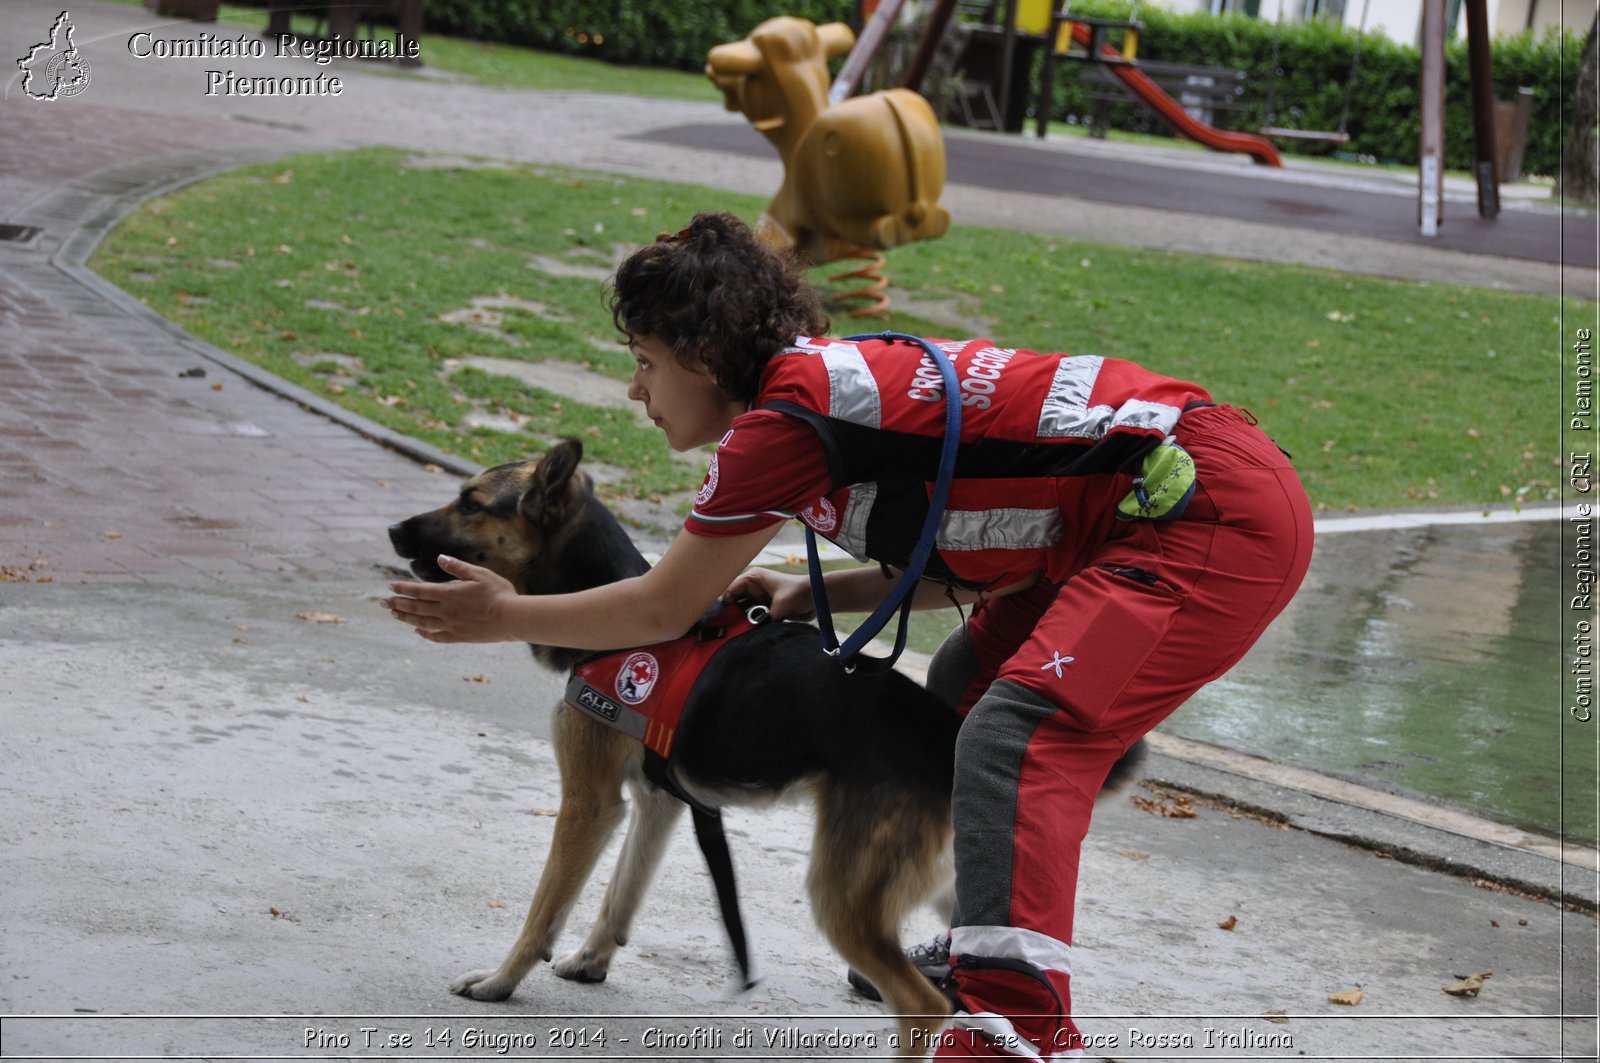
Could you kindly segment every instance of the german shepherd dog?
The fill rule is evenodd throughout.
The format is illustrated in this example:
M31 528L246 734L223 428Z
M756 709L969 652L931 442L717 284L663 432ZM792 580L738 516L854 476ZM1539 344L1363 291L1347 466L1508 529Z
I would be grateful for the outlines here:
M768 622L726 643L690 690L673 747L672 764L679 786L708 807L769 801L791 790L809 791L816 805L816 827L807 885L815 918L832 946L878 989L899 1021L902 1046L925 1045L950 1012L949 1001L906 959L897 937L903 917L948 885L954 748L960 720L952 707L896 671L848 673L821 650L816 630L807 623ZM520 935L499 968L461 975L451 991L482 1001L504 1001L538 961L550 959L565 917L624 813L623 786L634 798L631 822L598 919L582 946L553 964L556 975L579 981L602 981L617 947L623 944L683 803L646 779L642 743L562 703L556 710L552 731L562 787L552 846ZM572 592L639 575L648 565L579 469L581 445L568 440L539 460L496 466L470 479L451 503L390 527L392 545L420 580L447 581L435 558L443 552L495 571L525 595ZM568 672L586 655L569 649L534 645L533 656L550 669Z
M959 717L952 706L896 671L845 670L822 650L816 628L796 622L768 622L719 648L689 693L671 752L676 782L705 807L769 802L791 791L809 792L817 812L807 886L815 919L836 951L877 989L899 1022L902 1051L913 1058L950 1014L950 1002L907 958L897 939L903 917L925 902L950 903L951 788ZM538 961L549 960L566 916L624 813L623 788L633 797L632 819L597 921L581 947L552 964L558 977L588 982L605 980L612 956L627 934L684 803L646 778L644 744L562 703L553 717L553 741L562 784L551 849L521 932L498 969L466 973L451 985L452 992L483 1001L505 1001ZM648 565L580 470L581 444L568 440L535 461L498 465L468 480L451 503L390 527L392 545L423 581L448 581L435 559L443 552L495 571L525 595L573 592L642 574ZM533 645L534 658L555 671L568 672L587 655L570 649ZM1115 766L1104 794L1125 783L1144 752L1139 744Z

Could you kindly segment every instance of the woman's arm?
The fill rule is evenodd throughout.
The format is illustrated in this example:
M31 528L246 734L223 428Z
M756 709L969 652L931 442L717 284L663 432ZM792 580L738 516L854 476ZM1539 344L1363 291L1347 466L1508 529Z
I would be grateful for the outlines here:
M640 576L568 595L520 596L509 582L489 570L441 556L440 565L457 580L450 583L392 582L395 596L380 601L399 621L410 624L425 639L441 643L519 641L577 649L617 649L666 641L684 634L778 531L776 526L742 536L709 538L682 531L660 562Z
M751 598L768 603L776 618L804 619L814 615L808 575L781 573L768 569L749 569L729 586L730 596ZM829 607L834 613L870 613L883 601L896 585L900 575L898 570L885 570L877 565L829 571L824 575ZM954 590L931 580L922 580L915 589L913 609L922 610L969 604L978 600L1001 597L1026 589L1036 581L1036 575L1003 587L978 591Z

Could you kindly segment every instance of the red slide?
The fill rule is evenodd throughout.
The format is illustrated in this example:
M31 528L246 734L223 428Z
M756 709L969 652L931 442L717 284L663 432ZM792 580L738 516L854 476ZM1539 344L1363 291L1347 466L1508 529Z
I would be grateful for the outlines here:
M1214 150L1249 154L1256 163L1276 167L1282 166L1277 149L1270 141L1256 135L1219 130L1196 120L1175 100L1135 66L1107 63L1107 68L1140 100L1174 126L1182 135ZM1089 28L1080 23L1071 23L1073 39L1080 47L1089 48L1091 41ZM1106 44L1100 54L1120 59L1120 53Z

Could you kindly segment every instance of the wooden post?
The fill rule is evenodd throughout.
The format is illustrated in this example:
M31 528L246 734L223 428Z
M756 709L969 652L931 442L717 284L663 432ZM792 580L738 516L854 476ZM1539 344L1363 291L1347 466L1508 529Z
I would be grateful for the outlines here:
M1445 0L1422 0L1419 147L1419 224L1422 236L1436 237L1442 217L1443 193L1445 50Z
M854 95L871 64L897 19L903 0L881 0L858 40L843 64L829 91L829 105L836 104Z
M1498 186L1494 87L1486 0L1464 0L1468 37L1474 147L1474 175L1477 186L1478 212L1481 218L1496 219L1500 209Z
M947 30L949 22L956 8L957 0L938 0L931 14L916 52L902 82L902 86L921 93L923 82Z
M1015 59L1017 24L1017 8L1018 0L1005 0L1004 5L1005 10L1000 71L999 104L1002 131L1007 131L1010 112L1012 71Z

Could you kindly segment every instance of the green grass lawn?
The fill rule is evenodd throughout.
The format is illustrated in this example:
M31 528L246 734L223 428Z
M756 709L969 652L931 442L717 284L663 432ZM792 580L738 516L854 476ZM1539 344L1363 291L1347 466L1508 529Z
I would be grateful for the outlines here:
M577 435L595 458L632 471L618 490L641 496L687 490L699 482L695 467L670 459L660 435L625 411L587 405L461 364L472 356L583 363L623 388L631 366L604 308L603 283L618 256L703 209L727 209L754 220L762 200L691 186L522 166L479 167L382 150L297 158L224 175L150 202L127 218L96 254L93 267L194 333L379 422L484 464L524 457L557 436ZM1000 344L1124 357L1203 384L1218 398L1250 409L1293 457L1321 510L1443 503L1481 505L1556 498L1559 469L1560 300L1115 247L958 225L941 240L895 249L888 256L895 298L925 315L897 314L892 327L941 337L981 331ZM836 317L837 335L881 327Z

